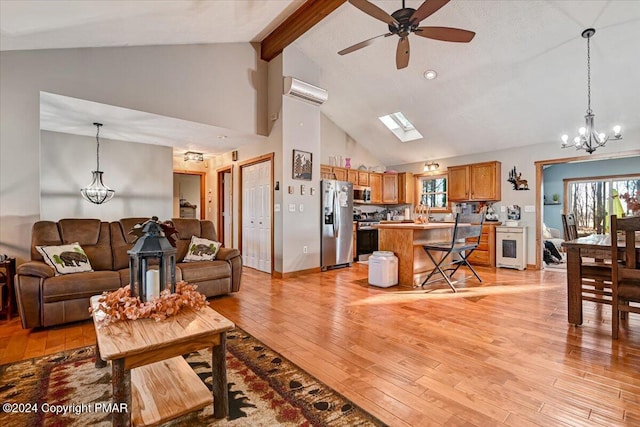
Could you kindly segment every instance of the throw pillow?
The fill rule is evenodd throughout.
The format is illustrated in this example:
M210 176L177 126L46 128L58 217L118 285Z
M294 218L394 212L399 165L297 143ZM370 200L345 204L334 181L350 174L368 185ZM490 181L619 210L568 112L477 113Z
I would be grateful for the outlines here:
M86 254L77 241L71 244L56 246L36 246L36 248L43 257L45 262L54 269L56 275L61 275L82 272L89 272L93 271L92 267Z
M183 262L208 261L214 260L222 243L194 236L193 236L189 245L187 253L184 258Z
M543 223L543 238L545 239L549 239L553 238L551 231L546 225L546 224Z

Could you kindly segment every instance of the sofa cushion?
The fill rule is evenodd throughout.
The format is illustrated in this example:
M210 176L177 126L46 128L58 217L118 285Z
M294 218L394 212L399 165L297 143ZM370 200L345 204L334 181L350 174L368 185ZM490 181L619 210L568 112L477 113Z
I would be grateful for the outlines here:
M105 291L112 291L120 287L120 277L118 272L114 271L95 271L93 272L86 272L69 275L57 276L47 279L44 283L42 289L42 301L46 303L82 298L88 298L94 295L99 295Z
M47 264L54 269L56 275L60 275L83 272L89 272L93 271L89 260L86 254L78 242L65 245L53 246L37 246L36 248L40 253Z
M176 264L180 271L182 280L190 283L229 277L231 276L231 267L229 263L225 261L213 260L215 261L203 261L183 263Z
M188 251L183 260L183 262L210 261L214 260L221 246L220 242L193 236L190 242Z

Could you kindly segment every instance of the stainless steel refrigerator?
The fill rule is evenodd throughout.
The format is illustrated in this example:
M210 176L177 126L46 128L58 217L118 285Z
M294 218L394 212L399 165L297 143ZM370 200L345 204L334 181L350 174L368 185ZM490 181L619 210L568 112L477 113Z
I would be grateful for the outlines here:
M353 259L353 184L345 181L323 180L321 186L322 231L321 240L321 268L324 272L328 269L352 265Z

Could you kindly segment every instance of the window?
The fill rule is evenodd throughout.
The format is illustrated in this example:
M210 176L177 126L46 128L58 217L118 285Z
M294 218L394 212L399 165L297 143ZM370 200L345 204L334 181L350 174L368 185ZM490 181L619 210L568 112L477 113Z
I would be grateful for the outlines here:
M447 181L448 177L445 173L440 175L416 175L416 192L417 210L421 207L428 207L432 210L437 211L447 211L449 210L447 189L448 187Z
M601 177L595 178L566 179L565 184L568 200L568 212L573 212L575 216L579 235L598 234L605 234L609 232L609 215L626 216L631 214L631 207L625 199L626 195L635 196L640 189L640 175L631 175L629 176Z

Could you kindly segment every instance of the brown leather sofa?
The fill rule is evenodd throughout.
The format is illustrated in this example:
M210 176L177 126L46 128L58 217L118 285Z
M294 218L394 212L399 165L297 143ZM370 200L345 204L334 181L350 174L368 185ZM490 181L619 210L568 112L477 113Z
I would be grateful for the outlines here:
M32 227L31 260L17 267L15 287L18 306L23 328L45 327L82 320L89 318L89 300L91 296L114 290L129 283L129 257L127 252L133 245L134 236L128 234L135 224L144 222L149 218L127 218L112 222L103 222L97 219L63 219L57 222L39 220ZM213 222L194 219L177 219L173 221L179 237L176 247L176 279L197 285L198 291L210 297L239 291L243 263L238 249L221 247L214 261L183 262L192 236L217 240ZM55 276L52 268L45 263L36 246L69 244L78 241L88 257L94 271Z

